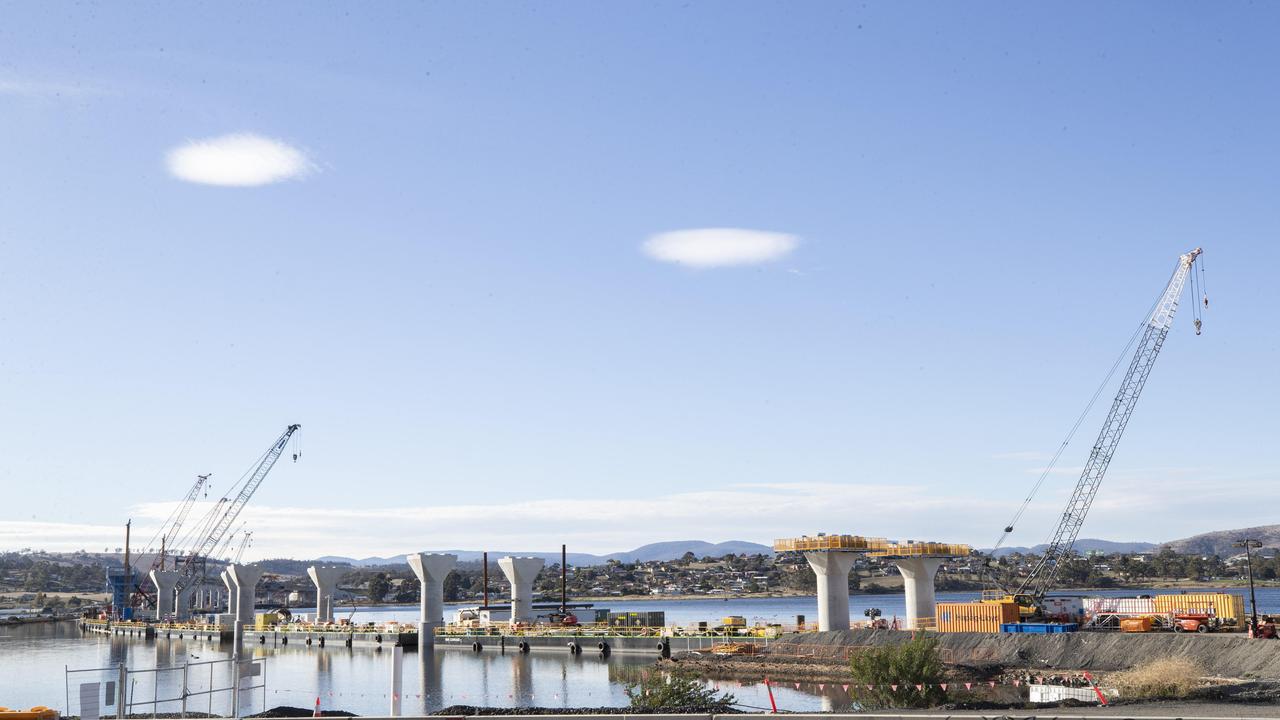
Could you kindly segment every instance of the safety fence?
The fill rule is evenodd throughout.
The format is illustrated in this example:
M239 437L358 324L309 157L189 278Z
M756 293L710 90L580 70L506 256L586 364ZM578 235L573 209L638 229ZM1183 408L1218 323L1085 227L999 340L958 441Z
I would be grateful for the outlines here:
M81 720L97 720L105 714L120 716L150 713L153 718L163 714L179 713L183 718L192 711L212 716L216 710L238 716L242 702L259 690L265 707L267 692L265 659L194 661L168 667L130 669L123 664L104 668L65 669L66 716L79 716Z

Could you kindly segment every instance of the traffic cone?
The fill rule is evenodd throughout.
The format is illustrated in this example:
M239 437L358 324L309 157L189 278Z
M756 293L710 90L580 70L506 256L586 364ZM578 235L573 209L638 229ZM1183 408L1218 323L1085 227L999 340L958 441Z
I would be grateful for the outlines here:
M316 698L314 711L313 712L313 717L317 718L322 717L321 708L321 703L320 698L318 695Z

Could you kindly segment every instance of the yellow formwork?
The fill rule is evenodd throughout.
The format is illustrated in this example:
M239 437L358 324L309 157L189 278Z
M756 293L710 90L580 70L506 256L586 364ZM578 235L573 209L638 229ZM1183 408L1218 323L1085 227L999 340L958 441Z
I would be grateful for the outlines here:
M852 535L818 535L774 540L773 548L775 552L810 551L832 550L837 551L863 552L875 557L893 558L904 557L959 557L971 555L972 551L971 546L960 544L909 541L905 542L890 541L884 538Z

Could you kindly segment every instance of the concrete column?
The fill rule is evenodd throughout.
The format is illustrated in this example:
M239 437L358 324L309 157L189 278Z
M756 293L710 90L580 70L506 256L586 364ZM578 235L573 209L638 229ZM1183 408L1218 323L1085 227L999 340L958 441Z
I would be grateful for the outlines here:
M434 630L444 624L443 613L443 583L448 574L456 568L457 556L452 554L440 554L414 553L407 556L408 563L420 581L420 613L418 627L420 648L434 645Z
M227 605L226 612L234 618L237 614L237 595L234 584L225 568L220 575L220 577L224 584L227 590Z
M178 580L181 576L181 572L175 571L152 570L149 574L156 591L156 620L160 621L167 615L174 612L174 591Z
M184 621L189 619L191 614L191 598L196 589L189 587L179 587L175 594L175 606L174 611L179 621Z
M817 585L818 613L819 631L836 630L848 630L850 626L848 580L850 571L856 559L856 553L844 552L815 551L803 553L816 575Z
M916 629L918 620L925 619L932 621L936 614L936 605L934 579L939 568L944 562L939 558L912 558L899 560L895 562L903 578L907 617L906 628Z
M534 618L532 610L532 586L538 572L543 568L545 561L537 557L508 557L500 558L498 564L511 586L511 624L532 622Z
M312 566L307 569L307 573L316 587L317 596L316 623L333 623L333 599L337 584L341 576L350 568L335 566Z
M236 599L236 618L238 622L253 624L254 618L256 587L263 572L261 568L250 565L230 564L227 568L228 575L235 587Z

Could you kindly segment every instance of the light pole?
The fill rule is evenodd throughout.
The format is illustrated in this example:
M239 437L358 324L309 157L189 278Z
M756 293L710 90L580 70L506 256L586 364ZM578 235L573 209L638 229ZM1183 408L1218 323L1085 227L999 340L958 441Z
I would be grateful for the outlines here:
M1233 543L1233 547L1242 548L1246 549L1246 559L1250 591L1251 609L1251 633L1256 633L1258 626L1256 607L1256 597L1254 587L1254 582L1251 557L1251 550L1262 546L1261 542L1255 539L1244 539Z

